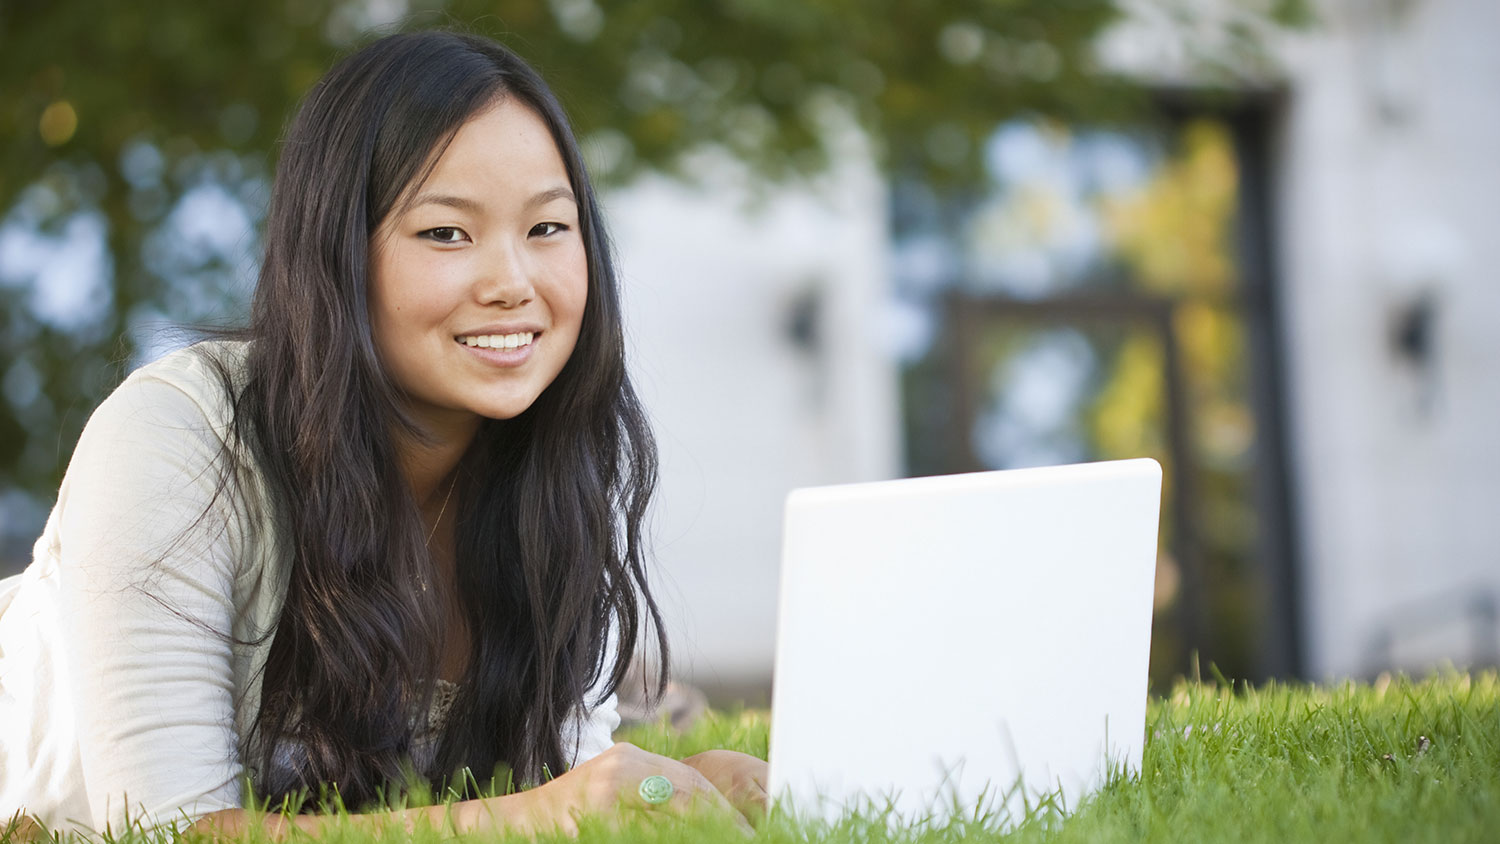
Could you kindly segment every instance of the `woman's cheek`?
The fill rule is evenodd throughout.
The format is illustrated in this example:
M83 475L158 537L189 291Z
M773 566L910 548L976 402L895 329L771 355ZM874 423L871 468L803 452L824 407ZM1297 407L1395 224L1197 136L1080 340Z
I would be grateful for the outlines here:
M565 277L570 280L568 293L570 310L576 319L581 320L586 303L588 291L588 266L586 253L580 241L570 256L570 266Z
M406 283L402 290L406 312L417 322L430 323L441 322L464 302L470 290L462 262L450 259L445 256L420 256L420 260L414 259L404 266L402 276Z

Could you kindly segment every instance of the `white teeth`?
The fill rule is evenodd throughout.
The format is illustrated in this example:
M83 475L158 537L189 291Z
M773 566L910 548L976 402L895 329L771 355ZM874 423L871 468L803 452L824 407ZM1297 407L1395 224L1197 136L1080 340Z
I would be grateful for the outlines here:
M510 349L529 345L534 337L534 332L523 332L514 334L500 335L483 335L461 336L456 338L457 341L469 346L475 346L484 348Z

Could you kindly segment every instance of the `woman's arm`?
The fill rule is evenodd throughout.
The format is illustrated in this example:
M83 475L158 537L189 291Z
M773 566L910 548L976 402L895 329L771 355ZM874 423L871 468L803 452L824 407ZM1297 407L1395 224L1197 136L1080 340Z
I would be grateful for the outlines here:
M506 829L534 833L560 828L569 833L577 832L577 818L586 815L603 815L616 818L628 811L646 811L680 815L700 811L730 813L745 832L752 828L710 781L692 767L623 742L544 785L519 793L438 806L349 815L346 821L365 831L380 832L394 826L409 833L421 825L461 834ZM345 819L319 815L267 816L261 821L267 834L282 840L293 828L317 836L337 828ZM252 818L244 809L228 809L207 814L191 827L191 831L231 837L241 836L251 828ZM637 793L642 779L656 774L666 776L674 786L672 797L664 804L648 805Z
M76 819L97 830L141 822L149 826L240 804L241 767L238 760L231 642L242 531L233 484L219 496L221 442L205 402L212 392L188 381L186 372L174 366L137 373L109 397L91 417L76 448L55 509L58 609L63 622L53 645L65 670L58 696L76 741L91 817Z
M261 826L272 839L283 840L293 828L316 837L345 823L351 824L357 829L378 834L393 826L411 834L419 827L463 833L494 829L513 829L528 833L540 832L545 826L547 812L541 808L545 801L538 788L514 794L460 802L449 806L442 805L344 816L301 814L288 817L278 814L262 816ZM204 816L189 828L189 832L206 833L213 837L243 838L255 822L247 810L235 808L216 811Z

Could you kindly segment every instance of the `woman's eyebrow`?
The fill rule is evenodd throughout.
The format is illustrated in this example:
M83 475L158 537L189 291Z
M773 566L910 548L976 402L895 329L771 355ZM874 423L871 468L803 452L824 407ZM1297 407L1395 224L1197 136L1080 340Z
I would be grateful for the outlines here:
M543 205L558 199L565 199L572 202L576 205L577 201L573 192L567 187L559 186L538 193L526 202L526 207L530 208Z
M414 209L426 204L434 204L453 208L475 214L479 214L483 210L480 202L469 198L445 194L431 193L425 193L418 196L412 203L410 207Z
M415 208L427 204L434 204L453 208L475 214L481 213L483 209L481 202L466 197L437 193L423 193L416 197L410 207ZM576 203L576 197L568 187L559 186L539 192L526 201L525 205L528 209L544 205L555 200L564 199Z

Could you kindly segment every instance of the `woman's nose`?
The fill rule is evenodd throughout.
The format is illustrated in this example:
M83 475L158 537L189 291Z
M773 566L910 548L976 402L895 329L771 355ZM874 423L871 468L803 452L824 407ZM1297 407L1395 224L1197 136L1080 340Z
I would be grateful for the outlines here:
M496 248L483 258L476 284L476 295L481 304L494 304L507 309L520 307L531 302L535 294L532 274L536 268L526 257L524 249L507 245Z

